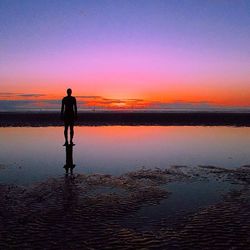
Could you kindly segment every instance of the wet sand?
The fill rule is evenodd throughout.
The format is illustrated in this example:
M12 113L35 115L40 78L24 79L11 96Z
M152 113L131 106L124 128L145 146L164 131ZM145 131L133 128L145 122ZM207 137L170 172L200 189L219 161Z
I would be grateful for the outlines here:
M107 112L103 112L97 111L95 112L80 112L78 116L78 120L76 121L76 125L82 126L119 125L167 125L171 126L175 125L186 126L202 126L200 125L209 126L250 126L250 113L222 112L145 112ZM60 114L57 112L39 112L0 112L0 127L14 126L31 126L35 127L48 126L61 126L64 124L60 119Z
M0 185L0 249L250 249L250 188L250 166L245 166L235 169L226 169L213 166L201 166L194 168L190 168L183 166L176 166L169 169L143 169L118 176L95 174L89 175L77 174L67 175L63 178L51 179L45 182L36 184L26 188L12 185ZM216 178L219 182L232 184L236 187L223 194L220 201L191 213L176 221L164 219L156 221L152 221L146 217L141 219L150 222L151 227L146 230L138 226L128 226L134 224L125 222L132 222L140 209L145 206L157 207L160 202L175 194L168 191L168 184L175 182L185 182L208 181Z

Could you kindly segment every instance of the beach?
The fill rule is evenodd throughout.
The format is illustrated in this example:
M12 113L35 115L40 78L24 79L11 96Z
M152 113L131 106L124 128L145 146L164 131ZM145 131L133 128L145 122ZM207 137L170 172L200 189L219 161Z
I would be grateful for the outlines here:
M95 174L91 175L67 175L63 178L51 179L47 181L33 185L28 188L22 188L15 185L0 185L1 224L0 231L1 238L0 245L1 249L150 249L249 249L250 195L250 167L246 166L231 170L210 166L201 166L195 169L190 169L182 166L164 170L154 169L149 170L143 169L116 177L116 176ZM151 206L153 213L157 211L157 206L164 200L175 194L168 191L168 186L174 182L187 182L193 185L200 180L208 182L216 178L219 183L230 183L235 187L222 194L220 201L210 205L182 215L170 220L166 217L153 220L148 216L138 216L138 211L146 206Z
M63 127L58 126L24 127L33 120L25 118L18 127L1 127L0 132L1 136L0 171L0 249L245 249L249 249L250 187L250 179L248 127L204 126L116 126L100 126L96 124L88 126L75 126L76 146L62 147ZM73 165L68 165L67 156L71 159Z
M173 125L188 126L250 126L250 113L246 112L194 112L151 112L149 111L145 112L137 111L133 112L119 111L90 111L88 112L80 111L75 125L84 126L119 125L164 125L173 126ZM64 124L60 119L60 112L39 112L35 111L33 112L0 112L0 127L13 126L32 126L36 127L47 126L61 126Z

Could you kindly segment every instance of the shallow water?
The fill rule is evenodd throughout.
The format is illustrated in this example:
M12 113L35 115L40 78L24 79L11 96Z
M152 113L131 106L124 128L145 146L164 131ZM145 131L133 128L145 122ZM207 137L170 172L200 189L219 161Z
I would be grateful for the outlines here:
M189 166L206 165L212 165L230 168L237 167L250 164L250 128L246 127L234 128L236 127L220 127L146 126L103 126L98 127L75 127L75 140L76 146L73 147L73 157L75 166L74 173L101 173L117 175L139 169L142 167L151 168L157 167L162 168L166 168L175 165L185 165ZM45 180L49 177L56 177L63 176L65 172L64 167L66 158L65 153L65 147L62 146L63 142L63 127L52 127L32 128L28 127L16 128L7 127L9 128L0 128L0 183L6 183L27 185L37 181L41 181Z
M176 182L170 183L166 185L166 189L171 192L171 193L167 199L163 199L160 203L154 206L146 206L139 210L134 217L132 222L128 220L124 224L135 228L146 229L151 229L152 221L158 223L162 220L167 221L169 225L173 226L173 225L196 212L201 209L215 204L219 202L223 199L223 195L227 194L230 190L239 190L240 185L234 185L229 182L216 181L216 180L212 178L206 181L184 182Z

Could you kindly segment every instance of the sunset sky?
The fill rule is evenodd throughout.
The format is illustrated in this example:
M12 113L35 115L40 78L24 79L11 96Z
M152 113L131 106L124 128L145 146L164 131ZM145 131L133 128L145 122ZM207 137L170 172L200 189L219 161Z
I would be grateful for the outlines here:
M246 0L113 0L45 0L41 1L25 0L0 0L0 110L47 109L60 109L60 100L66 94L66 90L69 86L77 98L80 108L131 109L213 109L250 108L250 1Z

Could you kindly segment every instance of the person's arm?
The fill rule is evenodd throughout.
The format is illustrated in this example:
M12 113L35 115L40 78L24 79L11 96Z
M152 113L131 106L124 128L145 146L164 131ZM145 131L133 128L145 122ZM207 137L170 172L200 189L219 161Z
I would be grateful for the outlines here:
M64 109L64 99L62 99L61 110L61 119L63 119Z
M77 107L76 98L74 98L74 105L75 115L75 119L77 119Z

